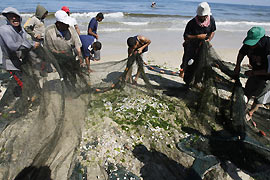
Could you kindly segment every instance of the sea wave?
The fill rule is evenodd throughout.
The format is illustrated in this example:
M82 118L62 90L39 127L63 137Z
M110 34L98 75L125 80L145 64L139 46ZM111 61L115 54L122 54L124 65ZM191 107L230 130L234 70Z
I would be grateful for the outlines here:
M20 13L21 17L30 17L34 15L34 13L21 13L21 15Z
M75 18L77 17L81 18L82 17L94 17L100 12L74 12L73 14L72 12L70 16ZM115 12L113 13L104 13L104 17L107 18L117 18L125 16L123 12ZM34 15L36 13L21 13L21 16L24 17L29 17ZM51 12L50 11L49 16L54 16L54 13L56 12Z
M81 18L84 17L82 18L87 17L94 17L99 13L97 12L84 12L82 13L71 13L70 16L75 18L79 17L77 18Z
M116 12L114 13L110 13L104 14L105 18L108 17L113 18L117 18L125 16L124 15L124 13L122 12Z
M228 25L226 26L231 25L245 25L260 26L270 26L270 23L268 22L260 22L244 21L218 21L217 20L216 25Z
M145 18L158 17L164 17L162 18L166 17L164 18L168 17L181 18L192 18L192 16L175 15L163 14L148 14L132 13L124 13L125 16L132 17L141 17Z
M123 24L133 26L140 26L149 24L149 22L120 22Z
M78 17L94 17L100 12L85 12L83 13L72 13L71 16L75 18ZM124 13L122 12L116 12L112 13L102 13L104 14L104 18L119 18L124 16Z
M104 29L100 29L99 32L114 32L127 31L131 31L134 29L130 28L102 28Z

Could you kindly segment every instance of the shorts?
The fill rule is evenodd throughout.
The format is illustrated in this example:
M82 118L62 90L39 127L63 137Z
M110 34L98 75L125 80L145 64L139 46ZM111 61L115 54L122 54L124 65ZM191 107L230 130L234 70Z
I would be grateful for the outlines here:
M253 95L255 98L255 103L260 104L265 104L270 102L270 92L269 94L270 88L270 82L269 80L265 80L264 78L256 76L251 76L246 83L244 91L245 95L249 98L251 98Z

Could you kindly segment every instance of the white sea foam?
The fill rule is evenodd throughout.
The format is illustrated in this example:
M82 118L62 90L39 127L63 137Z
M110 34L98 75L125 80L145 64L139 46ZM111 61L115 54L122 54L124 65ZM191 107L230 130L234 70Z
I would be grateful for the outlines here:
M70 16L75 18L79 17L80 18L90 17L94 17L99 13L97 12L85 12L83 13L71 13L71 15Z
M112 13L104 14L105 18L109 17L112 18L117 18L125 16L124 15L124 13L122 12L115 12L117 13Z
M25 13L21 14L23 13L19 14L22 15L20 16L24 18L25 17L30 17L34 15L34 13L27 13L23 14Z
M133 26L138 26L145 25L149 24L149 22L120 22L123 24Z
M270 23L264 22L259 22L243 21L234 21L236 22L232 21L220 21L215 23L218 25L245 25L260 26L270 26Z
M130 31L133 29L129 28L103 28L105 29L100 29L99 32L113 32L126 31Z
M186 29L184 28L179 28L173 27L175 28L167 28L168 31L184 31Z
M85 17L94 17L100 12L86 12L82 13L71 13L71 17L75 17L73 18L80 17L78 18ZM105 13L104 16L106 18L116 18L123 17L124 15L124 13L120 12L116 12L114 13Z

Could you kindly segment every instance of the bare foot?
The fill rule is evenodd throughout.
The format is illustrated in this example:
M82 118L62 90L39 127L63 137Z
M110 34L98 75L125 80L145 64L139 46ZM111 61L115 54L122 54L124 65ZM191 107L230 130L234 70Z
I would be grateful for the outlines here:
M252 115L248 112L248 114L247 112L245 117L247 121L250 121L252 119Z
M134 80L132 83L133 85L137 85L137 81Z
M183 69L181 69L179 75L179 77L183 78L184 77L184 73Z

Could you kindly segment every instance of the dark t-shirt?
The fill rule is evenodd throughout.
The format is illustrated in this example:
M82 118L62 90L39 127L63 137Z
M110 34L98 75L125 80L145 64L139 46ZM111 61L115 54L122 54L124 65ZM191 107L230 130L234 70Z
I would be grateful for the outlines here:
M90 46L95 42L95 38L93 36L87 35L81 35L79 36L82 44L82 48L81 46L82 52L84 57L90 57L91 53L89 49L87 48Z
M89 23L88 28L88 29L91 28L92 29L92 33L93 31L96 35L97 33L98 23L96 19L97 18L92 18ZM89 32L88 35L90 35Z
M216 26L214 18L211 15L210 17L210 25L207 27L202 27L197 24L196 21L195 17L189 21L187 25L186 26L184 34L184 38L188 36L186 35L192 35L205 34L209 34L215 31L216 30Z
M270 37L266 36L263 36L258 43L257 47L253 48L252 47L244 44L243 45L239 51L239 53L245 56L248 56L250 65L251 65L253 70L267 70L268 64L267 55L269 55L270 53ZM254 60L253 56L260 56L261 58L261 62L259 63Z

